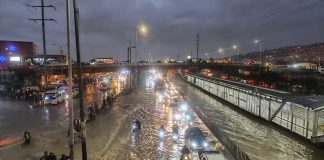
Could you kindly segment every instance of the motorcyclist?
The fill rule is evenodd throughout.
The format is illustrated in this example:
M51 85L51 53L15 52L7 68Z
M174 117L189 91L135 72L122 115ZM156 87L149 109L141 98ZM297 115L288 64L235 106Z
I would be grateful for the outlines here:
M31 140L31 134L27 131L25 131L23 135L24 140L26 144L29 144Z
M134 131L139 130L141 129L141 125L139 120L135 119L137 120L134 120L132 124L133 124L132 128L133 126L132 130Z
M159 129L161 131L165 131L165 129L164 125L161 125Z
M111 100L110 102L111 99L108 94L106 97L106 100L107 104L111 104Z
M92 103L88 109L89 119L91 119L95 118L95 110L93 105Z
M161 125L158 131L160 132L158 132L160 139L164 138L166 129L165 129L164 125Z
M136 118L135 122L139 130L141 129L141 124L139 120L137 119Z
M48 160L49 159L49 155L47 151L44 151L44 155L39 159L42 160Z
M174 124L172 128L173 132L178 132L178 128L179 128L177 124Z
M103 107L107 105L107 102L105 98L103 98L103 102L102 105Z
M174 124L172 128L172 139L175 141L177 141L179 137L179 133L178 126L177 124Z
M52 152L50 152L48 158L50 160L57 160L56 155Z

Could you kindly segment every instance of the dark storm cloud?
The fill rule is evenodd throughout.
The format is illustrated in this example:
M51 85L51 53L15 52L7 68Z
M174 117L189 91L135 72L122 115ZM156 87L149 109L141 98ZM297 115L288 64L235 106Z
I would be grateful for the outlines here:
M134 39L136 27L142 22L149 26L149 33L146 37L139 36L138 51L141 57L151 52L154 58L175 57L178 53L183 58L191 53L195 53L195 37L198 31L201 37L200 55L207 53L215 58L218 47L229 48L234 44L240 44L242 52L257 50L251 43L256 38L263 39L265 48L273 48L282 46L323 41L324 15L324 0L283 0L279 1L267 0L152 0L78 0L81 22L81 49L83 58L87 60L91 58L112 56L121 59L125 58L129 39ZM40 0L0 0L0 39L17 40L27 40L37 42L41 54L42 50L41 43L41 24L28 21L28 18L38 18L40 10L34 10L26 5L38 5ZM65 44L65 0L45 0L46 4L54 4L58 10L47 9L46 16L50 18L55 18L59 23L47 22L47 38L49 53L58 52L58 47L49 44L55 43L59 45ZM226 54L234 54L234 50L228 49Z

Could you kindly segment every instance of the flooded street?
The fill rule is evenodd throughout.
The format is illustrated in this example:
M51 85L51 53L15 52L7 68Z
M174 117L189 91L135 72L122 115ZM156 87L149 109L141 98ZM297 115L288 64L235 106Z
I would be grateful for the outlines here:
M186 91L191 106L194 106L198 110L205 114L209 120L228 135L230 139L236 143L240 148L248 154L251 159L263 160L276 160L280 159L291 160L322 160L324 156L324 151L292 134L282 129L278 129L278 127L262 121L254 117L248 116L247 117L229 107L229 105L206 94L194 87L178 79L173 80L179 90Z
M181 149L185 144L184 133L188 126L184 121L179 121L179 143L172 142L172 128L176 111L170 104L165 105L157 103L157 97L153 86L144 82L137 92L117 97L112 106L109 112L99 114L96 120L87 123L86 128L88 159L93 160L109 160L114 159L118 160L131 159L180 159L181 155ZM324 155L323 151L303 141L299 141L294 138L290 138L288 133L282 133L267 123L257 122L257 119L247 118L229 107L225 104L207 95L199 90L176 78L172 78L171 82L176 90L181 93L188 96L188 106L200 111L204 113L210 121L222 130L244 151L253 159L260 160L264 159L269 160L283 159L288 160L300 159L311 160L321 160ZM44 151L54 152L58 158L63 153L68 155L68 109L65 103L43 107L33 107L26 102L2 99L0 101L0 160L16 159L29 160L38 160L42 155ZM86 109L91 102L96 102L100 105L105 94L91 86L87 86L85 93ZM142 129L137 133L131 132L131 124L136 118L142 123ZM32 133L32 143L28 145L23 144L22 133L27 130ZM81 159L81 147L79 138L75 136L75 159ZM158 130L161 125L164 125L166 129L166 136L164 140L160 141L158 137ZM74 109L76 118L79 114L78 99L74 99ZM204 125L200 119L196 118L194 124L204 129Z
M178 107L170 107L167 103L161 104L157 103L156 94L152 85L144 83L137 92L126 95L122 95L116 98L110 111L106 113L100 113L96 120L87 123L86 128L88 159L108 160L115 159L121 160L128 159L173 159L178 160L181 156L181 149L185 145L184 134L188 126L184 119L177 122L179 129L179 139L177 143L172 141L172 127L174 123L175 112L178 111ZM33 108L28 103L2 99L0 104L1 124L1 132L0 137L1 141L0 152L0 159L3 160L11 159L38 160L42 155L44 151L54 152L58 158L63 153L68 155L68 109L65 103L64 104ZM100 105L103 97L102 92L89 86L86 89L85 105L95 101ZM142 129L137 133L132 133L131 128L131 122L138 118L142 125ZM27 130L32 133L32 143L28 145L23 144L22 133ZM80 139L75 136L75 159L81 159L81 150ZM158 130L162 124L166 129L165 138L159 141ZM74 98L74 109L76 118L79 115L78 100ZM205 126L197 117L193 125L200 126Z

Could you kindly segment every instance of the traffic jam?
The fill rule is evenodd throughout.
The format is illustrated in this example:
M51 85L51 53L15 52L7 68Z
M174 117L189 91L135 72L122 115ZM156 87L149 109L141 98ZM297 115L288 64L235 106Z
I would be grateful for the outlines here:
M157 110L164 113L169 117L166 124L161 124L161 125L157 132L159 148L162 149L165 143L173 143L173 155L170 155L169 159L194 160L224 160L223 152L224 148L213 135L191 108L185 95L185 93L180 93L180 89L175 87L175 86L170 80L172 76L163 75L154 70L150 70L149 78L146 81L146 85L154 88L154 92ZM139 123L135 121L132 127L132 132L135 134L141 127Z

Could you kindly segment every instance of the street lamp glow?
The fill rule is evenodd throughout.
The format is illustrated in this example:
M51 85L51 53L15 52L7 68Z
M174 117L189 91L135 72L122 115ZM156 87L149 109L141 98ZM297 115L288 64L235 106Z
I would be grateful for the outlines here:
M142 22L138 28L139 32L143 35L146 35L148 32L148 27L143 23Z
M254 43L259 43L261 41L259 40L255 40Z
M221 52L224 50L222 49L217 50L220 52Z
M233 48L233 49L237 49L238 47L238 45L234 45Z

